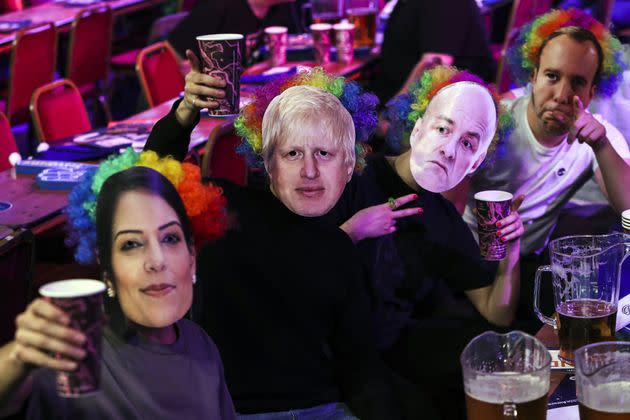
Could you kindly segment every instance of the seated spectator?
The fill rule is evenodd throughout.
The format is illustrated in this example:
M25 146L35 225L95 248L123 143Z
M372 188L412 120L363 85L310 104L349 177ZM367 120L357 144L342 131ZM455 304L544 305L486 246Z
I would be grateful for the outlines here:
M356 161L355 140L366 140L376 123L376 97L362 93L357 84L328 76L320 69L275 82L262 88L253 102L245 108L236 123L241 132L249 132L250 145L259 155L269 176L269 187L261 191L250 188L240 188L224 180L216 180L228 198L230 218L233 222L225 237L204 247L198 256L198 277L203 288L194 316L213 337L222 351L227 382L240 418L284 419L297 417L311 419L397 419L398 414L384 370L377 353L372 333L369 301L359 260L351 241L341 230L329 224L326 215L337 202L353 172ZM187 153L191 130L198 120L211 79L200 72L197 57L189 54L193 69L187 77L186 94L154 128L145 148L182 159Z
M383 104L399 93L407 81L414 81L413 71L416 66L422 67L423 59L428 60L424 53L437 53L454 57L453 65L471 71L487 81L495 80L495 64L490 50L488 38L479 8L474 0L450 0L442 1L398 0L388 20L381 50L381 62L382 74L372 82L372 87ZM447 60L441 64L450 64Z
M224 379L221 359L216 346L203 330L190 321L182 319L192 305L196 261L191 226L186 209L192 206L190 193L183 203L174 185L161 174L150 168L136 167L111 175L134 162L138 157L130 151L124 155L103 164L95 176L86 176L71 198L69 217L74 226L82 226L82 239L77 255L80 260L92 260L97 252L108 296L104 298L109 323L103 332L100 392L78 398L62 398L57 395L54 370L73 371L85 356L85 335L69 327L69 316L45 299L36 298L16 320L17 328L15 339L0 349L0 406L4 414L17 409L29 398L27 419L71 418L76 419L131 419L150 418L161 419L188 418L235 419L234 408ZM185 178L188 187L197 185L201 188L198 172L196 181L193 173L176 162L157 162L155 157L144 155L136 163L157 168L177 179ZM217 188L209 188L203 204L212 210L196 216L211 220L221 220L223 200ZM161 297L150 296L148 290L158 284L167 286L171 291ZM217 235L221 223L203 231L206 237ZM89 216L86 206L95 211L95 216ZM96 246L87 237L96 238Z
M616 91L624 68L619 43L603 26L589 15L576 9L553 11L539 17L524 27L508 53L515 78L524 84L531 79L532 93L506 103L515 119L515 129L505 142L505 153L498 157L494 164L478 171L460 185L453 200L466 203L464 218L471 230L476 233L476 220L473 213L475 192L485 190L503 190L528 197L520 210L525 228L521 246L521 298L516 318L530 322L529 326L522 326L533 333L540 325L533 312L533 282L535 270L543 263L541 259L560 212L565 204L592 174L612 207L619 211L630 207L630 159L627 143L609 124L585 110L594 96L607 97ZM543 292L543 311L553 312L552 293Z
M259 31L268 26L287 26L290 33L299 33L303 32L300 19L296 9L295 0L199 0L184 19L171 31L168 37L168 42L182 60L188 48L197 52L197 45L196 36L219 33L237 33L245 36Z
M390 136L391 143L409 143L410 149L397 156L388 157L376 155L368 158L365 171L350 184L336 209L337 221L356 243L368 272L379 303L376 319L379 344L387 363L399 376L416 385L431 397L444 419L457 419L464 415L462 380L458 361L459 355L470 339L487 329L511 325L519 295L519 248L523 227L517 210L523 197L514 200L512 214L501 221L500 237L508 244L508 257L499 263L496 275L481 258L478 245L453 205L439 194L460 183L463 177L475 171L492 151L501 137L509 133L510 117L500 110L496 93L479 78L469 73L446 67L437 67L425 73L407 94L393 100L387 112L391 121ZM410 406L411 417L420 418L425 408ZM409 393L407 400L413 403L414 393L401 388L400 394ZM435 345L427 345L429 336ZM413 216L405 212L415 209Z

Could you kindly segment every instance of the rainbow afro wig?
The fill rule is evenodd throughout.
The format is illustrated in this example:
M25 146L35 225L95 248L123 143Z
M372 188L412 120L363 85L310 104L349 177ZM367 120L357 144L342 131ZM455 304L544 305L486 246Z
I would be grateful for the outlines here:
M611 96L618 88L622 79L622 74L626 67L622 59L621 44L604 26L589 14L578 9L572 8L566 10L554 10L538 17L526 25L522 27L507 53L507 58L511 73L516 81L523 85L527 84L533 71L538 65L543 41L557 30L564 27L578 27L586 29L592 33L600 44L603 54L603 60L600 72L595 81L598 96L605 97Z
M337 97L350 114L354 123L356 139L356 169L361 170L365 163L364 158L367 152L367 148L363 143L367 141L374 130L378 122L377 110L378 100L376 96L370 93L363 92L360 86L355 82L347 81L342 77L335 77L328 74L321 68L316 68L306 71L301 71L292 76L276 79L256 90L253 101L244 107L234 123L237 133L244 139L237 150L246 156L250 165L262 167L262 159L261 155L263 142L262 135L262 121L268 106L274 98L289 88L296 86L311 86L326 91Z
M197 248L207 241L222 236L227 225L227 218L225 212L226 201L220 188L211 184L205 185L201 183L201 175L199 166L187 163L182 163L170 157L160 158L154 151L135 152L132 148L128 148L120 155L112 156L102 163L96 169L85 174L69 194L69 201L66 211L69 229L66 245L76 246L75 259L78 263L87 264L96 262L96 228L95 221L97 198L103 184L109 176L134 166L144 166L155 170L167 178L175 187L181 197L191 224Z
M478 84L486 88L492 97L497 111L497 129L488 150L488 155L497 154L497 149L505 138L510 134L514 126L514 121L510 113L501 105L499 96L494 87L487 84L477 76L466 71L460 70L454 67L437 66L424 72L418 80L412 85L407 93L398 96L389 101L384 115L390 124L386 138L388 145L392 151L399 153L409 148L409 141L411 133L416 123L425 113L431 101L439 91L448 86L460 82L470 82Z

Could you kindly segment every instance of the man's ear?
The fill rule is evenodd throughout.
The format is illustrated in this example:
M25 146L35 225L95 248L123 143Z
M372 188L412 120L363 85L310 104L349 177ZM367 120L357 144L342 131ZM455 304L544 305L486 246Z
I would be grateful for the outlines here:
M483 152L479 157L475 163L473 165L468 173L468 174L472 174L482 163L484 160L486 156L486 152Z
M415 146L418 141L419 141L422 121L422 117L419 117L415 124L410 136L410 146Z
M538 68L535 68L531 75L530 82L533 83L536 81L538 70Z

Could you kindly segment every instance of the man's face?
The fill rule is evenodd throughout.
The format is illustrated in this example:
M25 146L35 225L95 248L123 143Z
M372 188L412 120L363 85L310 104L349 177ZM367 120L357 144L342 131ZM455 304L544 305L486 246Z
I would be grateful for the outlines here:
M323 136L313 136L309 139L287 138L278 140L269 169L269 174L272 192L288 208L295 213L304 216L311 217L324 215L336 204L345 186L352 174L353 167L345 163L343 150L330 139Z
M566 134L576 118L574 114L573 97L577 95L581 100L585 107L589 104L595 92L593 81L598 66L598 57L596 47L589 41L580 43L565 35L561 35L548 42L542 52L538 69L534 71L532 83L533 87L531 100L528 111L528 118L534 133L552 136L558 136Z
M480 85L471 83L458 83L443 90L432 99L423 118L417 121L410 138L411 147L410 166L414 180L424 189L434 192L444 192L454 187L469 173L475 170L483 160L496 130L496 113L494 103L488 91Z

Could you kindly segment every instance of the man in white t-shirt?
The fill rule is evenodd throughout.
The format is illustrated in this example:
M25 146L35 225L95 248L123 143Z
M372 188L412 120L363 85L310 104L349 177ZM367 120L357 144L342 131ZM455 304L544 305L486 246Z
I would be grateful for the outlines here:
M611 94L616 89L614 76L609 74L610 63L617 64L610 48L610 34L591 18L591 24L598 25L599 40L591 31L578 26L584 19L578 11L554 11L535 20L524 30L537 31L543 24L553 25L554 19L559 22L556 30L545 38L538 36L541 41L539 45L527 45L535 36L523 37L525 45L516 45L524 55L521 69L530 64L532 92L508 104L512 109L515 122L515 129L496 157L494 164L478 171L457 188L460 199L467 193L467 201L463 218L476 235L477 223L472 210L475 206L473 195L482 190L495 189L509 191L515 196L524 195L525 199L519 210L526 231L521 241L521 254L526 263L528 255L539 254L544 250L562 207L580 187L594 174L598 184L614 209L620 211L630 207L630 154L626 143L619 131L601 119L585 110L601 85L604 93ZM532 294L533 270L538 263L537 259L530 267L522 263L522 314L533 315L531 304Z

